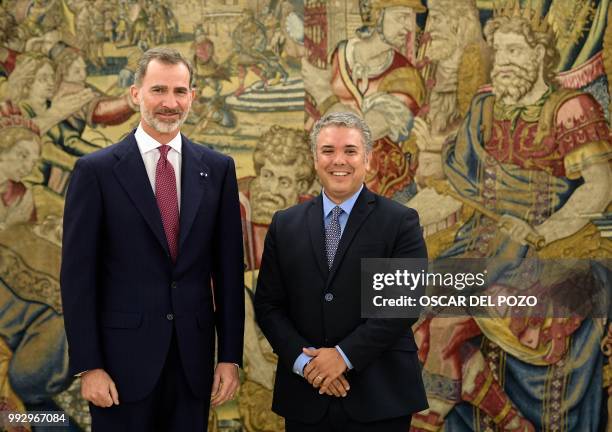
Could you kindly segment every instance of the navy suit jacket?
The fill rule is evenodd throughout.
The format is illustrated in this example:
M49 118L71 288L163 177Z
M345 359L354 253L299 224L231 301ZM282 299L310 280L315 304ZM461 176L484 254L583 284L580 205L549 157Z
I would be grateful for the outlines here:
M152 391L164 364L175 326L180 356L190 387L197 396L209 398L214 367L215 327L218 338L218 362L242 363L244 317L242 236L235 167L231 158L191 142L182 135L180 235L177 263L171 260L159 210L135 137L132 132L123 141L79 159L74 169L65 204L61 280L62 301L72 374L102 367L116 383L121 401L140 400Z
M360 268L362 258L427 258L427 251L416 211L373 193L364 187L350 214L330 270L327 263L324 232L322 196L276 213L267 234L254 302L258 323L279 358L273 397L273 410L281 416L304 423L317 423L325 415L332 397L320 394L306 380L292 371L294 361L302 352L302 347L340 347L355 368L345 374L351 387L342 403L349 416L356 421L369 422L404 416L428 408L417 355L417 348L411 328L415 319L361 319Z

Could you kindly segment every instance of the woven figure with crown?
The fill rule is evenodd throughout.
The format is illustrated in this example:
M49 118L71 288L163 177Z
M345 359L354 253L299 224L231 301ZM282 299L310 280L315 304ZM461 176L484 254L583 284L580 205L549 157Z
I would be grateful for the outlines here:
M601 105L589 94L557 87L552 79L558 56L554 36L545 19L534 13L530 7L521 8L518 2L511 1L496 9L494 17L485 24L484 33L494 52L491 86L476 94L455 139L446 143L442 153L444 172L455 193L476 205L474 215L460 228L451 247L440 257L502 257L515 260L537 255L537 249L576 234L589 222L587 214L603 212L611 201L609 186L612 182L609 161L612 157L608 126ZM602 388L600 343L604 327L596 320L561 318L520 323L511 319L466 317L449 319L435 318L422 324L415 333L425 348L421 350L430 410L413 418L413 431L436 431L446 424L454 431L493 430L517 430L595 431L598 427ZM497 283L503 283L507 273L500 272Z

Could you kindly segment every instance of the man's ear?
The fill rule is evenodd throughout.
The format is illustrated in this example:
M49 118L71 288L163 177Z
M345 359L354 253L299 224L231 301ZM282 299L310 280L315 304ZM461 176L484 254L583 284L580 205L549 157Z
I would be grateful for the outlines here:
M135 85L131 85L130 88L130 95L132 99L133 104L137 106L141 105L140 104L139 97L140 88Z
M366 152L365 157L365 164L366 170L370 171L370 164L372 152L370 151L371 152Z

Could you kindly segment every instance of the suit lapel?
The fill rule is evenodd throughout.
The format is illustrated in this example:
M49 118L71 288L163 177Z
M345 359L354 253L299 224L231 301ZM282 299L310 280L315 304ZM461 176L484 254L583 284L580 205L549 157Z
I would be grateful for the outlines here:
M353 239L375 206L376 196L364 186L362 192L359 196L350 214L335 255L331 270L326 285L329 287Z
M120 183L127 193L137 209L141 214L159 242L167 253L169 254L168 246L159 210L146 170L144 163L133 133L130 133L117 147L115 151L115 156L119 159L114 168L114 173Z
M307 216L309 232L314 255L321 273L325 280L328 276L329 271L326 257L325 240L325 234L323 220L323 211L322 196L318 195L311 203L309 207Z
M182 135L181 200L180 224L179 257L183 245L192 226L199 208L204 193L206 189L206 183L209 179L211 173L207 165L198 157L193 144Z

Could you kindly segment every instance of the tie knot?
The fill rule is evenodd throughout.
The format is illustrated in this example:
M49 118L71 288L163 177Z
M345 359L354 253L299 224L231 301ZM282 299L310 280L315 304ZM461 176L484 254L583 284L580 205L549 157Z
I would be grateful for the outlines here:
M167 159L167 155L171 147L168 145L162 145L159 147L158 148L162 159Z
M335 206L332 210L332 218L334 219L338 219L339 215L343 212L343 209L340 207L339 206Z

